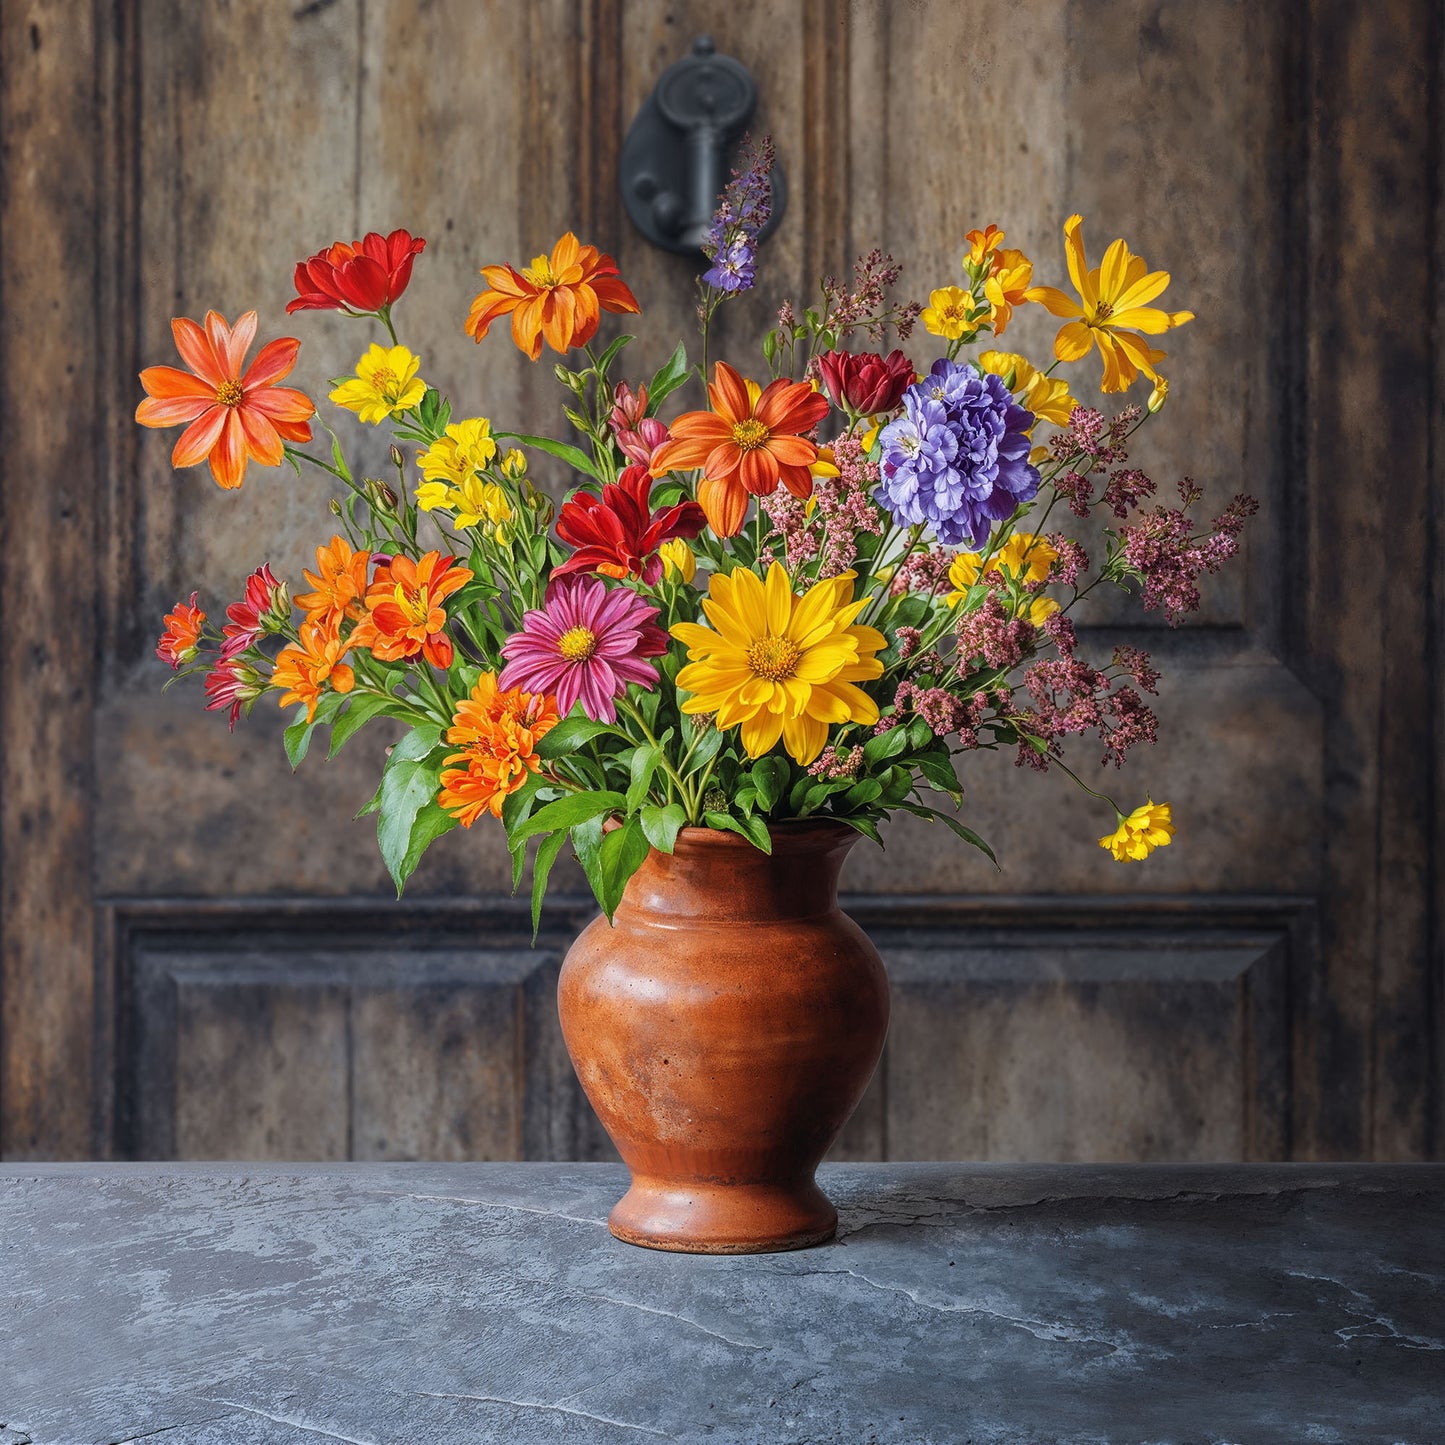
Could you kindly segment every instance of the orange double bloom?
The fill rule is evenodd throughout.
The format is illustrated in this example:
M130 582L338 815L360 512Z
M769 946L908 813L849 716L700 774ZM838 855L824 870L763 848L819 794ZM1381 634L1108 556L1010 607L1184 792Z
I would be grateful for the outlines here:
M445 631L447 617L442 602L472 580L473 572L431 550L415 561L400 554L379 565L364 598L367 612L350 636L351 646L366 647L383 662L410 659L420 653L434 666L446 670L453 660L454 646Z
M557 705L553 698L516 689L500 691L495 673L482 673L468 698L458 705L446 740L462 749L446 758L446 764L463 764L443 771L438 803L454 816L467 828L485 811L500 819L504 800L541 767L535 747L559 720Z
M508 264L488 265L480 270L490 289L480 293L472 303L464 329L479 343L495 320L510 313L514 343L534 361L540 358L543 338L553 350L561 354L588 342L597 330L602 309L617 313L636 313L641 309L629 287L621 280L614 258L580 242L571 231L560 237L549 256L541 255L520 272Z
M675 469L702 468L705 475L696 495L715 534L725 538L740 532L750 496L770 496L781 482L796 498L811 496L813 480L810 468L819 456L817 446L802 435L819 424L829 412L829 401L809 385L780 378L762 390L724 362L718 362L708 391L712 410L684 413L670 425L671 439L653 454L650 467L654 477Z
M336 626L313 620L301 623L299 643L288 645L278 654L269 685L274 689L284 689L278 703L283 709L298 701L306 705L308 722L313 720L319 700L328 683L333 690L343 694L351 691L355 682L353 669L342 660L352 644L341 639Z

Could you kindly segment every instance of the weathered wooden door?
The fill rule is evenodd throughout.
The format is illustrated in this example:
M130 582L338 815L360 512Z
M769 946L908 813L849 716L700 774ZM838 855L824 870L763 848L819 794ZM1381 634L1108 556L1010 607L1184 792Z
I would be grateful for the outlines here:
M1148 646L1163 669L1163 741L1122 786L1174 802L1180 836L1145 866L1120 868L1095 846L1100 814L1066 783L982 754L967 770L969 822L997 842L1002 871L906 822L856 854L845 880L891 962L896 1014L884 1066L840 1150L851 1157L1109 1159L1428 1155L1439 1143L1439 682L1439 464L1432 407L1438 19L1428 1L1150 4L1140 0L694 0L432 0L13 0L3 11L3 729L3 910L0 1148L11 1157L594 1157L607 1148L574 1085L553 1021L559 951L587 909L573 871L535 952L507 895L506 851L495 828L446 837L401 905L391 900L369 823L350 819L372 791L385 737L290 774L269 700L233 735L150 656L161 614L194 586L215 612L262 560L293 580L331 520L316 480L254 470L236 495L168 467L169 438L132 427L139 366L169 358L169 316L255 307L278 333L296 258L334 239L405 224L429 243L401 311L430 376L463 405L529 431L555 429L554 378L499 339L477 348L460 331L481 263L529 258L569 227L613 253L644 303L640 344L659 357L690 325L692 266L651 248L626 223L615 186L620 137L659 73L703 31L752 68L792 189L757 292L726 315L720 350L736 356L778 303L875 244L898 254L914 295L955 279L964 230L997 220L1053 281L1063 274L1060 225L1077 208L1096 248L1118 233L1176 278L1170 294L1200 317L1172 346L1170 424L1143 461L1164 481L1188 472L1217 500L1248 489L1264 504L1242 566L1212 589L1205 613L1173 634L1100 609L1086 644ZM304 385L350 370L363 338L353 321L298 316ZM1042 353L1053 327L1023 315L1017 341Z

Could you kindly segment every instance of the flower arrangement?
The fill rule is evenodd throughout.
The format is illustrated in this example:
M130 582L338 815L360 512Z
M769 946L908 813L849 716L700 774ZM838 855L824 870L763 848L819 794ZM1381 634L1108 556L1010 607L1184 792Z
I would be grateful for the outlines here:
M403 230L333 245L297 265L290 311L337 310L381 329L329 400L367 425L391 427L395 483L357 478L309 396L286 385L300 343L273 339L247 364L258 316L172 322L184 368L148 367L136 420L149 427L184 426L171 458L178 469L206 462L220 487L239 488L251 463L317 468L345 490L335 525L296 592L260 566L218 629L192 596L169 613L157 653L177 672L203 675L207 705L236 720L268 692L294 713L284 737L294 767L324 727L333 753L378 718L398 732L373 799L381 852L399 891L434 838L488 816L505 829L520 884L532 839L534 921L555 859L569 840L609 918L649 848L669 852L684 826L731 830L768 852L771 829L797 819L832 818L881 843L878 824L895 810L940 822L993 858L987 843L957 818L960 760L977 749L1015 749L1019 764L1081 780L1062 760L1067 737L1092 733L1113 765L1158 731L1146 698L1159 680L1146 654L1121 646L1102 666L1079 652L1075 607L1102 583L1133 591L1174 623L1199 605L1198 580L1231 557L1254 501L1242 495L1203 528L1189 516L1201 493L1187 478L1173 507L1127 456L1133 434L1165 406L1164 354L1147 340L1193 319L1154 305L1170 282L1117 239L1091 269L1076 214L1063 227L1070 293L1033 282L1033 264L994 225L968 233L960 283L932 290L927 307L890 301L900 268L877 251L859 262L852 286L825 280L819 305L782 308L755 370L707 360L708 327L719 306L754 284L758 234L768 217L771 148L764 144L726 190L705 247L709 264L700 281L701 364L681 345L644 381L628 366L628 335L594 349L601 316L640 309L612 258L568 234L528 266L488 265L464 328L480 344L505 317L514 343L534 363L550 347L578 443L501 431L485 415L456 416L397 333L393 315L426 243ZM1101 845L1120 861L1141 860L1175 835L1169 804L1148 802L1127 812L1090 788L1114 813ZM1062 321L1047 367L998 347L1017 309L1041 305ZM1098 351L1105 397L1149 382L1147 402L1106 413L1079 401L1081 363ZM537 452L564 462L578 481L558 504L532 480ZM1108 513L1103 556L1091 557L1060 523ZM667 416L669 399L693 377L705 382L707 406ZM332 441L325 456L307 448L317 427Z

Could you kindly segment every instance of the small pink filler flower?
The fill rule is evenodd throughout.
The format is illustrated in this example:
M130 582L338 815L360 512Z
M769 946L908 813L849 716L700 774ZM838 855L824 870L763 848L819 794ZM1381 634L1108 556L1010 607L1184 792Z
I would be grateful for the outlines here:
M667 648L667 634L654 622L658 610L627 587L607 588L599 579L565 575L549 583L543 608L525 613L522 631L507 639L501 650L508 660L499 679L499 687L555 696L560 714L565 717L580 697L584 711L591 720L610 723L616 721L616 701L634 681L649 691L658 683L656 668L644 659L661 655Z

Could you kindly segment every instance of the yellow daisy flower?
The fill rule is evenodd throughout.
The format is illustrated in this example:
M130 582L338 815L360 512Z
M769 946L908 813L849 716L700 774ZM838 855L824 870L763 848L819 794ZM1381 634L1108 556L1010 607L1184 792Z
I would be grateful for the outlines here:
M355 377L347 379L328 394L331 401L356 413L362 422L378 425L389 418L396 419L422 401L426 391L426 383L416 375L419 368L419 358L402 345L387 348L375 343L358 361Z
M970 292L956 286L934 289L930 294L929 305L922 310L921 318L927 331L950 340L957 340L967 333L975 331L987 318L990 309L987 304L978 305Z
M476 416L448 425L443 436L418 456L418 463L427 482L443 481L458 486L468 477L485 469L496 455L497 446L490 433L490 420Z
M1099 845L1112 853L1117 862L1143 860L1157 847L1167 846L1176 832L1171 816L1170 804L1153 804L1152 799L1127 816L1117 814L1119 826L1115 832L1100 838Z
M1059 553L1044 536L1016 531L989 561L989 570L999 570L1013 582L1044 582ZM950 567L949 578L954 590L944 597L949 606L955 606L962 600L968 589L978 581L983 559L981 553L957 553ZM1034 598L1032 610L1026 614L1037 625L1059 607L1049 599ZM1040 603L1052 604L1041 609Z
M510 539L510 526L514 513L503 487L472 472L454 486L440 480L425 483L417 489L417 503L422 510L447 509L455 512L454 530L480 526L492 537L505 545Z
M883 664L875 655L887 645L877 629L853 623L869 599L853 601L854 572L815 583L801 598L793 593L783 565L773 562L765 581L749 570L712 574L703 609L713 628L683 621L670 630L688 649L689 664L677 676L677 687L692 694L681 706L689 714L715 713L719 729L740 726L744 750L754 759L769 751L781 737L790 756L801 765L811 763L822 752L830 725L851 722L873 725L880 715L876 703L854 684L881 676Z

